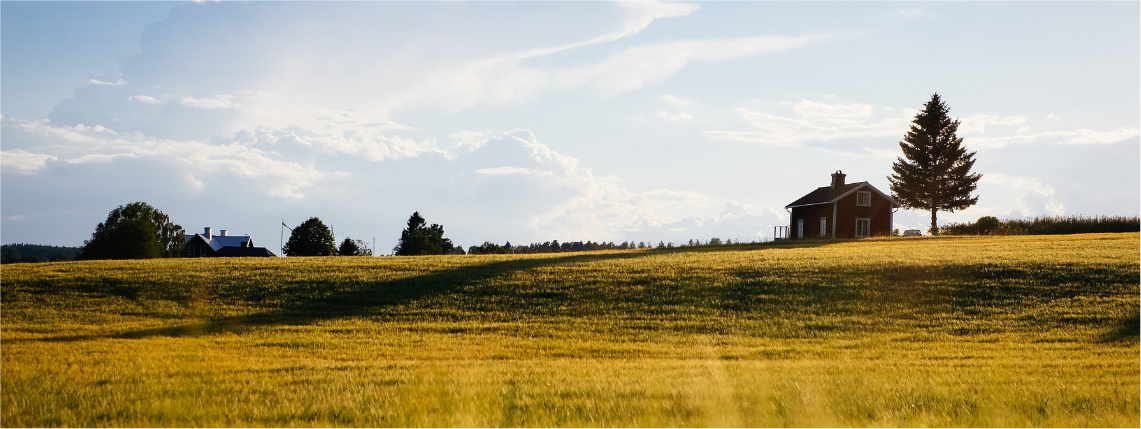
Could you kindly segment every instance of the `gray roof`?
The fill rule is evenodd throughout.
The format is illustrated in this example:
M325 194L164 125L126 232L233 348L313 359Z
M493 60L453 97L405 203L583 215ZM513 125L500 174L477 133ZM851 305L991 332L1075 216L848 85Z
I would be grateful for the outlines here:
M186 242L189 243L195 236L199 237L209 245L215 252L225 247L253 247L252 238L249 236L223 236L215 235L211 237L207 237L199 233L191 235L186 235Z

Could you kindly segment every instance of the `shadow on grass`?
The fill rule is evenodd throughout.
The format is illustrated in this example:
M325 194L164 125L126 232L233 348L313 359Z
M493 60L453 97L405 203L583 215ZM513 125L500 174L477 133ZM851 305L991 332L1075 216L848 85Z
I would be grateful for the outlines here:
M1121 318L1114 327L1101 338L1101 342L1106 343L1141 343L1141 314L1135 312L1132 316Z
M795 248L812 247L836 243L832 241L783 242L774 243L653 249L637 252L576 253L563 256L513 259L477 265L467 265L408 278L359 284L356 288L301 302L287 303L280 308L246 315L218 318L201 322L105 334L67 335L25 340L14 339L13 342L27 341L70 342L109 338L122 339L136 339L160 336L173 337L193 337L221 333L235 333L262 326L307 325L322 321L374 314L379 309L400 305L443 294L462 290L469 286L485 285L490 280L515 273L553 265L587 263L600 261L630 259L666 254L761 250L773 248ZM344 284L330 283L327 290L343 288Z
M852 240L800 240L752 244L687 247L626 252L577 253L562 256L512 259L476 265L467 265L412 277L393 280L363 283L352 289L331 292L327 295L306 300L299 298L294 302L287 302L279 308L246 315L216 318L201 322L104 334L66 335L16 341L72 342L107 338L134 339L162 336L169 337L192 337L223 333L235 333L263 326L309 325L317 322L375 314L380 310L440 295L464 290L469 286L485 286L490 280L515 273L554 265L587 263L610 260L630 259L669 254L755 251L763 250L820 247L844 243ZM815 300L851 300L850 291L837 297L838 290L814 291ZM764 289L774 293L794 294L807 292L796 288L775 288L771 286ZM309 284L316 289L335 290L344 288L345 284L331 282L327 285ZM546 297L542 293L533 295L538 298Z

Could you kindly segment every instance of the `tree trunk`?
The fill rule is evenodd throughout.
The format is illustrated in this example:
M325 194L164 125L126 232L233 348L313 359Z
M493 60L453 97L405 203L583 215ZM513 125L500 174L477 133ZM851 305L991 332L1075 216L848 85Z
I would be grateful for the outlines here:
M937 209L933 207L930 209L931 217L931 222L930 231L931 235L938 235L938 230L936 217Z

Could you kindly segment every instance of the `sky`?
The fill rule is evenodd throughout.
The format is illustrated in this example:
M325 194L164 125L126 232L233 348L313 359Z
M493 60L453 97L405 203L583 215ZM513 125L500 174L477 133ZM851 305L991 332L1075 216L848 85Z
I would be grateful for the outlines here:
M836 169L890 194L887 178L911 120L936 91L946 100L967 150L977 152L978 205L953 213L939 212L939 223L974 221L981 216L1138 215L1141 209L1141 2L343 2L3 2L0 9L0 242L80 246L114 207L146 201L193 234L206 226L252 236L256 245L278 250L283 222L293 227L314 216L332 227L339 241L347 236L375 244L377 254L389 254L414 210L458 244L605 241L769 240L775 226L790 223L785 205L829 182ZM893 218L899 229L927 229L929 212L901 210Z

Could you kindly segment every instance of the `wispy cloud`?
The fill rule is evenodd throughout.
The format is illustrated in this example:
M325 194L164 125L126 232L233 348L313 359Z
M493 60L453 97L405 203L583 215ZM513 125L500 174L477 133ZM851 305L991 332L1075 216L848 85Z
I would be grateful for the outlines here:
M802 99L792 107L793 115L781 115L744 108L738 109L742 117L753 128L745 131L712 130L705 132L705 136L716 139L785 147L801 147L816 143L847 139L871 139L898 138L906 132L912 115L910 111L902 111L888 107L856 103L825 103Z
M970 143L971 147L993 149L1004 148L1009 146L1051 143L1065 145L1101 145L1121 143L1141 136L1141 130L1130 127L1123 127L1109 131L1099 131L1091 129L1082 129L1071 131L1046 131L1007 136L988 136L971 138Z
M694 119L692 115L684 111L687 107L691 105L693 101L672 95L664 95L657 98L658 100L665 104L678 110L675 112L664 110L659 111L655 114L641 117L644 120L654 118L660 119L669 122L677 122L690 121Z
M183 97L179 102L181 105L194 108L207 110L222 109L233 109L239 107L235 102L233 95L223 94L200 98L189 96Z
M542 92L586 89L602 96L610 96L662 82L687 66L696 63L723 61L759 54L793 49L829 39L832 35L809 35L793 37L751 37L724 39L692 40L645 44L620 50L599 61L586 65L556 68L541 68L529 65L522 59L530 56L504 56L470 63L442 71L426 79L403 97L409 103L430 101L457 110L484 104L506 104L523 102Z
M976 114L968 117L960 118L960 125L958 129L958 134L986 134L986 127L995 126L1003 126L1008 127L1025 125L1027 121L1027 117L1023 115L1017 115L1003 116L987 114Z
M792 107L793 115L762 112L747 108L739 108L743 119L753 128L739 131L719 130L706 131L703 135L716 139L785 147L811 147L832 150L832 146L820 144L837 140L871 139L899 141L906 133L914 117L914 110L855 103L823 103L803 98ZM959 135L965 139L965 144L972 149L995 149L1009 146L1048 143L1068 145L1114 144L1141 136L1141 130L1129 126L1109 131L1082 129L1070 131L1047 131L1033 132L1026 115L973 114L960 119ZM864 153L876 155L883 151L865 146Z
M127 83L123 78L120 77L113 81L102 80L97 78L91 78L88 82L93 85L102 86L121 86Z

